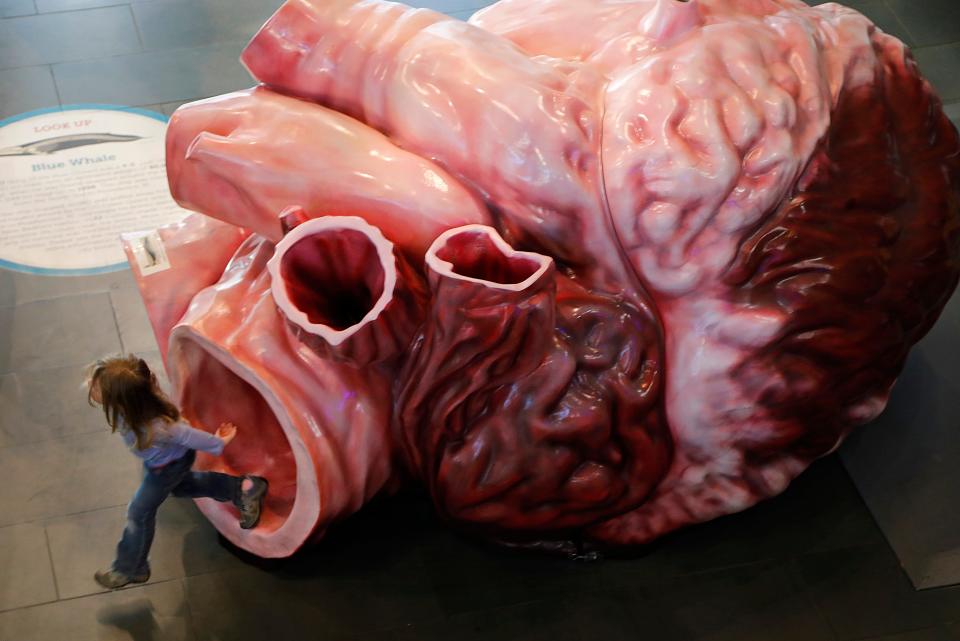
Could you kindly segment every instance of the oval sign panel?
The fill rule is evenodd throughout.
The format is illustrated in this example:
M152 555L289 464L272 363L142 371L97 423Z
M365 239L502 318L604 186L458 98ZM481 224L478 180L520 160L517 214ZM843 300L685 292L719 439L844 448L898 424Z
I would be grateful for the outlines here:
M22 114L0 122L0 267L41 274L74 275L107 272L126 268L127 264L119 239L121 233L164 225L182 219L188 212L176 205L168 191L165 169L164 144L166 117L155 112L125 107L73 105Z

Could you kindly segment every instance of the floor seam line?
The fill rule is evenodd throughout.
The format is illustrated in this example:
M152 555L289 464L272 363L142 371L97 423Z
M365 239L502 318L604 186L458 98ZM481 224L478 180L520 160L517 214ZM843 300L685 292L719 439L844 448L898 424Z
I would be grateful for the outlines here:
M40 517L24 521L13 522L4 525L0 525L0 529L22 525L29 524L43 523L44 525L48 522L59 519L87 514L94 512L101 511L123 507L126 503L114 504L116 505L104 506L76 512Z
M126 348L123 336L120 328L117 307L112 292L108 292L108 297L114 322L117 337L120 344L120 350L121 354L126 354Z
M57 603L62 603L85 598L111 594L119 592L137 590L153 585L159 585L181 580L178 576L169 578L140 584L131 584L123 588L112 590L103 590L75 596L67 597L54 601L49 601L16 608L12 608L4 610L0 610L0 614L29 609Z
M144 44L141 32L134 12L132 3L127 5L138 41L141 51L144 51Z
M909 29L903 21L898 13L889 2L889 0L883 0L883 4L894 16L897 22L904 30L907 35L916 43L917 39L914 35Z
M8 448L21 447L46 443L76 436L88 436L94 434L99 434L102 430L102 428L85 431L72 433L33 441L29 441L0 446L0 451ZM0 375L0 378L18 374L14 373Z
M46 66L50 75L57 100L58 105L62 105L62 100L60 96L59 88L57 84L56 77L54 73L52 64L48 64L44 66Z
M37 15L53 15L100 9L113 8L125 5L129 3L118 0L115 2L110 4L106 4L98 6L83 7L79 7L64 9L58 9L50 11L40 12L37 6ZM36 7L36 0L34 0L34 4Z
M49 66L53 67L63 65L93 63L119 58L149 54L153 56L160 54L188 51L205 50L231 45L245 45L249 43L249 38L235 39L211 42L203 45L166 48L145 49L138 50L91 57L83 57L75 59L68 59L9 66L0 66L0 71L32 67ZM12 20L17 18L9 18L6 20ZM49 15L45 13L37 15Z
M49 534L45 523L43 527L50 566L51 572L53 578L56 598L57 601L60 601L60 591L55 567L52 555L52 550L49 538Z
M214 42L197 46L149 49L145 48L141 51L135 51L85 58L62 60L52 62L8 67L0 67L0 70L13 69L23 67L50 65L54 66L91 63L96 63L114 59L132 56L140 56L148 54L154 56L161 54L189 51L207 50L218 47L240 44L245 45L249 43L249 38L245 39L235 39Z
M73 293L59 294L49 297L33 299L7 304L0 305L0 309L12 308L36 303L52 301L67 298L85 296L96 294L108 294L114 290L108 287L107 289L99 289ZM49 67L51 65L45 65Z

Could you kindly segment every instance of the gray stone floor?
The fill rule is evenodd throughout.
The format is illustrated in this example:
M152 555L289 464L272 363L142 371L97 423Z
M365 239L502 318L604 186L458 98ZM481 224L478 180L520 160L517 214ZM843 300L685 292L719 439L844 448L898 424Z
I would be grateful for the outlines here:
M584 564L510 554L459 538L435 520L421 496L405 495L373 505L332 533L323 544L290 561L264 564L227 547L189 502L171 500L161 509L150 584L112 593L98 591L91 572L110 561L126 503L138 481L136 464L80 393L80 366L105 352L136 351L156 362L155 344L128 272L88 278L51 278L0 271L0 589L0 641L166 640L435 639L603 639L809 641L933 641L960 640L960 587L915 591L839 461L831 456L812 467L783 496L746 513L679 533L634 558ZM239 49L280 0L0 0L0 118L60 103L107 102L149 107L169 114L183 102L245 87L252 82L237 61ZM955 119L960 117L960 7L955 0L863 0L849 3L912 45L922 68L939 89ZM428 0L427 4L461 18L470 15L484 0Z

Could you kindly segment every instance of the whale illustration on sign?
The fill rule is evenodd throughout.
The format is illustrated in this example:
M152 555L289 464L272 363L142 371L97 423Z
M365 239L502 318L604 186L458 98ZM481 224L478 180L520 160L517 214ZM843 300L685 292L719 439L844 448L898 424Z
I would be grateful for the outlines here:
M9 156L50 155L68 149L85 146L116 142L130 142L143 139L143 136L106 133L85 133L64 135L4 148L0 148L0 157Z

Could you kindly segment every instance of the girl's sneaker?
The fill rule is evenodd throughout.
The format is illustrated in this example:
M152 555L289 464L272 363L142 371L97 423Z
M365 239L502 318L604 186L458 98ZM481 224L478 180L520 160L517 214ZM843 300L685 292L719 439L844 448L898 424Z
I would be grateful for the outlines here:
M244 476L244 479L249 479L252 483L252 487L248 490L241 493L240 499L238 507L240 512L240 527L243 529L250 529L254 527L258 524L261 513L263 498L267 491L268 487L268 483L266 479L256 476Z
M143 574L133 576L129 576L120 573L112 569L103 571L97 571L94 577L97 583L106 588L111 589L117 589L132 583L144 583L148 581L150 577L149 569Z

